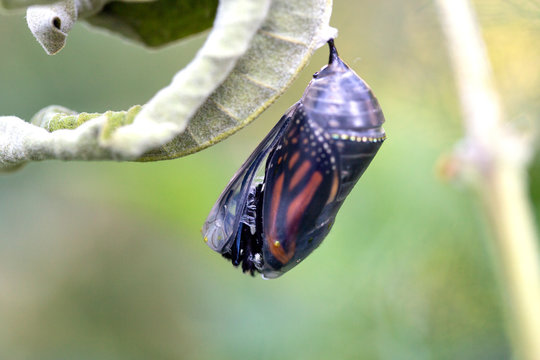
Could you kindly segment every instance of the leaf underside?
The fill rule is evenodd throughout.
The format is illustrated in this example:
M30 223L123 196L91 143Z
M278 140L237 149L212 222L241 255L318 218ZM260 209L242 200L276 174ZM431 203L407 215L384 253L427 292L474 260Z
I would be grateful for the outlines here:
M163 146L145 153L139 160L146 161L168 159L187 155L201 150L223 140L251 122L284 92L297 76L315 49L314 36L321 24L321 18L306 15L300 5L290 4L285 0L274 3L268 18L254 38L246 54L242 57L226 80L208 99L191 119L185 131ZM323 1L318 1L320 10ZM309 28L313 32L301 31Z

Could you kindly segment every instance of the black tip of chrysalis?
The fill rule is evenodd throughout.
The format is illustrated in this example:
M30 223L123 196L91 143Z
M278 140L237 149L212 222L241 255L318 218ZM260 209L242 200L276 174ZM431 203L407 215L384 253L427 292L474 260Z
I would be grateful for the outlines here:
M334 39L330 39L327 43L328 43L330 52L329 57L329 65L338 60L339 58L339 54L338 56L337 50L334 44Z
M348 66L343 62L339 56L336 48L334 43L334 39L330 39L326 42L328 43L330 52L329 57L329 61L328 65L324 66L320 71L315 73L313 76L314 79L320 79L331 75L337 73L342 73L350 70Z

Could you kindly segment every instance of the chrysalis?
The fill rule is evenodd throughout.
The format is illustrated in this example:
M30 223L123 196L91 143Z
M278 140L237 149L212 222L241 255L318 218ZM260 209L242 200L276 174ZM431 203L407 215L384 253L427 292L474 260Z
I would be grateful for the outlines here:
M301 99L288 110L233 177L213 207L203 227L203 238L211 248L230 260L235 267L241 265L243 272L260 272L264 278L276 278L295 266L319 246L331 229L336 215L344 200L370 163L386 137L383 127L384 118L377 100L366 83L339 58L332 39L328 42L330 49L329 63L313 76Z

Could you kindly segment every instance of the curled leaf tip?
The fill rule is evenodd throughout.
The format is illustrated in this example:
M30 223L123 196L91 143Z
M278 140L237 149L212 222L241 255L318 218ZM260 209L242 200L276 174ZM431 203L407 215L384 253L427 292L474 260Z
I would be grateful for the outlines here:
M28 7L26 16L28 25L31 32L44 49L48 55L52 55L56 54L64 47L68 33L71 29L78 18L84 18L95 14L100 11L109 0L65 0L46 5L37 5Z
M66 41L67 35L77 18L77 13L73 1L64 1L48 5L40 5L32 6L27 9L27 14L26 18L30 30L47 54L53 55L60 51L64 46Z

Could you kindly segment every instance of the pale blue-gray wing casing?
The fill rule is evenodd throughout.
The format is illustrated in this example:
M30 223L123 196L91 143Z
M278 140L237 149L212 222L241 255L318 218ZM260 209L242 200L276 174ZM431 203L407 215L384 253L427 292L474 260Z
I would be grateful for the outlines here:
M255 184L255 176L260 168L265 165L265 160L270 152L274 148L286 129L292 114L298 105L296 102L283 116L261 143L254 151L235 174L212 208L203 226L202 231L205 240L210 248L217 252L222 253L227 252L231 247L246 209L247 202L247 198L249 191Z

